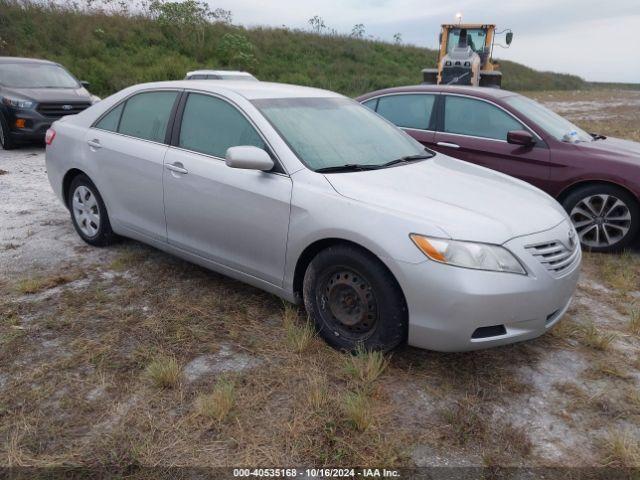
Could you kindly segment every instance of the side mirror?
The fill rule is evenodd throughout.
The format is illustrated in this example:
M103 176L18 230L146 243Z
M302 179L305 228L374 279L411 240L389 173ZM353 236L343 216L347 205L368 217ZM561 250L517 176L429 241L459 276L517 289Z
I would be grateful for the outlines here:
M274 163L268 153L264 150L254 146L237 146L229 148L226 152L225 161L226 165L232 168L266 171L273 169Z
M90 85L90 82L86 81L80 81L80 84L86 89L88 89Z
M505 40L507 45L509 45L512 43L513 37L513 32L508 32L507 31Z
M515 130L507 132L507 142L510 144L526 146L533 146L536 142L533 136L530 132L523 130Z

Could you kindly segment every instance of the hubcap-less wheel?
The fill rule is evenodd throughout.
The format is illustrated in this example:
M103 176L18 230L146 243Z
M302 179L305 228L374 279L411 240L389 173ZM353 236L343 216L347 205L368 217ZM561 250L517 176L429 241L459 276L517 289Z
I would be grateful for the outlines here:
M367 334L373 331L378 317L378 309L374 293L368 281L362 276L350 269L342 267L338 267L325 273L318 284L319 288L317 294L319 298L320 312L325 324L329 325L333 331L341 335L358 340L366 338Z
M77 187L73 194L72 201L72 206L74 218L80 230L88 237L95 237L100 227L100 214L97 201L95 195L86 187L81 185Z
M621 241L627 234L631 227L631 214L626 203L613 195L599 194L583 198L574 206L570 213L570 217L578 233L581 243L588 247L610 247Z

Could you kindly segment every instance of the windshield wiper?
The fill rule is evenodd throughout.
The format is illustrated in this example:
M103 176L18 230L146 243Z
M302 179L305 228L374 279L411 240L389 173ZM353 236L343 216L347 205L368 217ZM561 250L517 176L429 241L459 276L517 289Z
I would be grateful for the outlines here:
M348 164L335 166L323 167L315 170L316 172L321 173L351 172L373 170L385 168L402 163L409 163L409 162L432 158L434 154L419 154L415 155L411 155L392 160L383 164Z
M409 162L432 158L435 154L419 154L415 155L411 155L402 157L392 160L379 166L381 168L383 168L391 166L402 163L409 163Z
M590 133L594 141L601 140L603 140L607 138L606 136L599 134L594 133Z
M368 164L346 164L342 165L332 166L319 168L314 171L321 173L350 172L372 170L374 170L382 167L380 165Z

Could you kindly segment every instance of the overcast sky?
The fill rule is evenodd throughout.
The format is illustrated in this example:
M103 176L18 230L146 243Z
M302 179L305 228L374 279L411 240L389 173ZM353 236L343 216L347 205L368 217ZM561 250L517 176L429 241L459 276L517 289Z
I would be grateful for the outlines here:
M514 31L514 39L510 49L495 48L494 57L517 61L537 69L576 74L591 81L640 82L640 0L452 0L274 0L208 0L212 7L232 10L234 23L249 26L263 25L308 28L307 20L316 14L322 17L326 26L348 34L356 23L364 23L367 33L391 42L395 33L402 33L403 42L436 48L440 23L454 23L456 11L462 12L464 21L471 23L496 23L499 29L510 28Z

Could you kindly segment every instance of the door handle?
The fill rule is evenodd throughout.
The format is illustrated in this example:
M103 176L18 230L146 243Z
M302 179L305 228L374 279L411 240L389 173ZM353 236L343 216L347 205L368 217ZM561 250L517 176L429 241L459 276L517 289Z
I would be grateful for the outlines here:
M102 148L100 141L97 139L92 139L94 140L90 140L87 142L89 146L93 149L98 149Z
M446 142L437 142L438 147L439 146L457 149L461 147L457 144Z
M188 174L188 170L184 168L182 164L180 163L176 163L172 164L166 164L166 168L171 171L182 174Z

